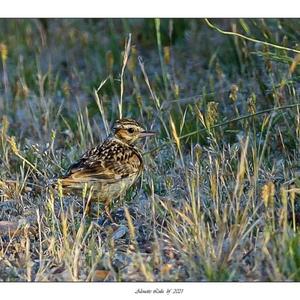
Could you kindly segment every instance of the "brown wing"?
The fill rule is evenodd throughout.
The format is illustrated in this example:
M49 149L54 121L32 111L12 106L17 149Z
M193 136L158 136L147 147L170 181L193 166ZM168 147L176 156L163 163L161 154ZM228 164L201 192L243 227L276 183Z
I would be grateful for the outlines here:
M79 183L98 181L96 182L102 181L106 183L115 182L131 175L136 175L140 170L142 166L142 159L139 153L135 148L121 144L116 143L115 140L108 140L102 145L92 149L85 153L78 162L70 166L65 176L62 178L69 186L72 182Z

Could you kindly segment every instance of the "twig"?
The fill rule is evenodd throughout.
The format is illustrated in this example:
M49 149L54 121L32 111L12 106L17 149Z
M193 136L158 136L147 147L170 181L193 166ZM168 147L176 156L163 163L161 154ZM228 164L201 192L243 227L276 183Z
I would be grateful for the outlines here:
M286 47L279 45L263 41L253 38L246 36L242 34L229 31L225 31L212 24L206 17L205 19L204 19L208 26L223 34L227 35L231 35L239 37L250 41L255 43L259 43L264 45L271 46L271 47L283 50L290 51L297 53L300 53L300 50L295 49Z
M124 74L127 63L129 57L131 42L131 34L129 34L127 42L125 48L123 59L123 63L121 73L121 79L120 96L120 100L118 104L119 114L119 118L122 118L122 107L123 103L124 85Z
M98 95L99 92L103 86L104 86L108 79L108 77L100 83L99 87L95 90L94 89L94 94L96 102L102 118L106 133L108 136L109 130L109 128L107 120L105 116L104 108L103 103L100 99Z
M146 72L143 60L141 56L139 56L138 59L139 64L144 77L144 79L151 95L153 101L155 101L155 106L156 104L157 109L160 109L160 103L158 98L152 89L150 84L148 76Z

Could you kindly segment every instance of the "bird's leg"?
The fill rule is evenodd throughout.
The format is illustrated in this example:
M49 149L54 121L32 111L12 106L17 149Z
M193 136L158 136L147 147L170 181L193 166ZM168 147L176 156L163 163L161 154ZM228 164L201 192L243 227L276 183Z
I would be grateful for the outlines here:
M114 221L111 215L110 210L110 200L108 199L106 199L104 203L104 209L106 214L110 221L114 223Z
M84 214L85 213L90 217L92 217L93 211L92 212L93 198L93 187L91 187L88 191L88 193L86 199L84 210Z

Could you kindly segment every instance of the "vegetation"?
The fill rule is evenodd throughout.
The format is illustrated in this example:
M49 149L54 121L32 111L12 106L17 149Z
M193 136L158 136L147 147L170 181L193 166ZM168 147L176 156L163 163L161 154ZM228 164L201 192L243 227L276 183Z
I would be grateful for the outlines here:
M299 104L300 20L286 19L160 19L93 19L5 20L0 21L0 191L0 280L10 281L300 281L300 233L299 172L300 112ZM112 206L113 223L106 219L100 203L93 218L85 215L83 207L89 196L84 190L82 197L62 196L60 191L52 192L45 188L87 149L103 141L111 125L120 115L137 119L149 129L157 131L158 135L144 144L145 171L139 185L129 191L126 197Z

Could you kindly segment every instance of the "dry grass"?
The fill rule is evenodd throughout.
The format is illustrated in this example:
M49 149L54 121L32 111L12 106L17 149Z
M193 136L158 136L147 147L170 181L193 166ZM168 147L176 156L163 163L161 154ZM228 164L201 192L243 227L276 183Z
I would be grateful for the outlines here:
M300 217L298 168L300 129L299 95L299 58L285 49L271 48L274 44L297 49L299 20L271 20L218 20L217 24L226 31L238 32L251 38L247 40L212 30L201 20L0 20L0 49L2 63L0 89L0 191L0 279L4 281L296 281L300 279L300 242L299 227ZM52 178L63 173L66 167L88 148L104 140L111 124L120 115L137 118L148 128L159 132L158 136L144 145L145 171L139 185L112 207L113 224L103 216L101 205L95 208L95 218L87 217L83 208L90 196L85 190L82 197L63 197L60 189L52 191L45 188ZM271 111L275 106L284 108ZM266 44L255 43L262 39Z

